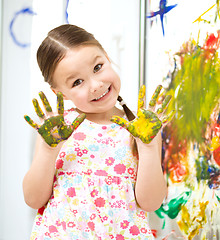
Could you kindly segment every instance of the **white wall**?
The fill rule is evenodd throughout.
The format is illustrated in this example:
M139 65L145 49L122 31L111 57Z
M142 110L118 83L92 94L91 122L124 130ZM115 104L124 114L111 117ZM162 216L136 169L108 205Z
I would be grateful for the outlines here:
M2 11L2 47L1 98L1 145L0 186L1 195L0 204L0 240L28 239L30 225L31 211L26 206L23 199L22 188L22 180L31 158L31 150L30 146L31 136L31 130L26 125L23 118L24 113L30 109L30 103L26 101L30 93L28 91L30 84L30 69L29 65L30 51L29 47L24 49L17 46L12 40L9 33L9 25L16 12L25 7L31 7L32 2L29 0L11 1L13 0L2 0L3 4ZM19 41L26 42L30 42L31 26L31 17L28 15L18 17L13 29Z
M34 113L31 99L36 96L39 90L44 90L49 93L50 91L49 87L44 84L36 62L36 49L49 30L59 24L65 23L64 12L66 0L1 0L3 4L1 13L2 15L2 54L0 100L1 98L0 109L1 113L0 126L0 139L1 143L0 154L0 240L24 240L29 238L35 212L24 203L22 189L22 180L30 165L32 157L34 141L36 134L32 128L27 125L23 118L24 113L33 116ZM73 24L77 24L92 32L103 45L113 61L120 67L118 72L122 80L122 89L121 93L124 99L132 109L136 109L138 86L138 59L139 3L135 0L91 0L71 0L69 6L69 22ZM22 9L32 6L36 16L26 14L22 14L17 17L13 27L13 31L18 41L22 43L31 43L31 47L23 48L15 44L9 32L9 26L16 13ZM94 10L90 9L94 6Z

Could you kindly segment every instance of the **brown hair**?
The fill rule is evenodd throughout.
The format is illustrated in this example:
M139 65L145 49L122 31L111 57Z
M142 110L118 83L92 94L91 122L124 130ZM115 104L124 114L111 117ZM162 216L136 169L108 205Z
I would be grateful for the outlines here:
M94 45L98 47L106 54L101 44L97 41L93 35L82 28L74 25L68 24L64 24L50 31L39 47L37 53L37 61L45 81L51 85L49 86L53 86L53 82L52 77L56 68L57 64L64 58L66 53L69 49L83 45Z

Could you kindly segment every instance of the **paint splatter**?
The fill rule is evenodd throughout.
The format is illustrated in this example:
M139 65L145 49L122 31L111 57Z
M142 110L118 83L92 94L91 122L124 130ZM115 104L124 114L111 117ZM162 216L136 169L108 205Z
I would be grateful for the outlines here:
M15 13L15 14L12 20L11 20L9 28L10 34L14 43L20 47L25 48L30 46L30 43L23 43L19 41L15 35L14 30L13 32L13 27L16 20L18 16L25 14L32 15L32 16L37 14L30 8L26 8L22 9Z
M161 24L162 28L163 36L165 35L164 26L164 18L165 14L166 14L175 7L177 6L177 4L173 5L167 6L167 0L160 0L159 9L159 11L153 12L152 12L150 16L147 16L147 18L151 18L156 16L159 15L160 15Z

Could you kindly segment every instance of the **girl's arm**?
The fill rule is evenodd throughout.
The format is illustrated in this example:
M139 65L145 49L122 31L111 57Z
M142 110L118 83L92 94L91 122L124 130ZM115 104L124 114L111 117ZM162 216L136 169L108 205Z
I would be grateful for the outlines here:
M23 185L24 197L27 204L31 207L36 209L41 207L47 203L52 193L53 183L55 171L55 161L64 141L68 139L75 129L83 122L85 118L85 114L81 114L73 121L71 125L66 125L63 114L64 114L64 109L63 96L61 92L57 92L57 108L58 114L54 114L50 105L46 97L43 92L38 93L46 110L46 115L44 114L39 105L37 99L33 99L33 103L35 108L35 111L41 120L43 125L39 125L32 120L29 116L25 115L25 119L31 126L37 130L40 135L38 135L36 145L35 152L32 164L29 170L25 176L23 181Z
M139 206L144 210L149 212L157 210L160 206L167 192L167 188L165 179L163 175L161 164L161 151L162 143L160 131L156 137L152 141L152 142L148 144L143 143L140 139L136 139L138 150L139 155L139 159L137 175L137 179L135 187L135 192L136 200Z
M25 202L31 207L35 209L40 208L47 203L52 193L53 185L55 170L55 161L58 154L63 143L63 142L59 143L56 147L51 147L44 141L40 135L38 135L36 143L35 151L31 167L25 176L23 182L23 189Z

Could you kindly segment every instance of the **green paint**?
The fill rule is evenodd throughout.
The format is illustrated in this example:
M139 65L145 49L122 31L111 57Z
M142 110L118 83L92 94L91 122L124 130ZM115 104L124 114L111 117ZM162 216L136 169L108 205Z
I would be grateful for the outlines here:
M34 122L29 116L25 115L24 117L25 119L30 125L31 126L36 129L37 129L40 127L35 123Z
M24 117L27 122L34 128L36 129L43 138L48 145L52 147L56 147L58 143L64 140L68 139L73 132L84 120L86 116L84 113L79 115L73 122L71 125L66 125L63 115L64 111L63 98L62 93L58 93L57 96L58 101L57 99L58 114L60 115L53 116L49 118L44 120L44 123L40 126L37 125L29 116L25 115ZM43 92L38 93L41 97L41 98L44 103L45 108L48 112L51 108L49 103L46 98L46 97ZM34 101L33 100L34 104L35 110L38 116L42 116L41 110L37 101L38 100Z
M146 89L145 85L142 85L140 88L138 98L138 110L145 107L145 95Z
M156 89L149 103L150 108L151 107L154 107L155 106L160 92L162 88L162 85L159 85Z
M39 95L45 108L47 112L52 112L52 109L44 93L42 92L43 91L39 92Z
M166 124L171 121L173 117L176 112L175 110L172 110L169 114L163 117L162 122L164 124Z
M32 100L35 110L36 114L41 118L44 118L45 116L40 106L39 105L38 101L36 100L38 99L34 99Z
M116 123L126 129L135 137L137 137L141 139L141 141L148 144L152 141L162 127L162 122L158 117L156 113L152 111L143 109L145 92L145 86L140 89L138 103L138 108L137 117L133 120L130 122L124 119L117 116L112 116L111 121ZM162 86L160 86L162 85L158 86L152 98L152 99L156 101L161 90ZM171 97L169 95L168 98L165 98L165 103L162 103L162 106L166 107L169 102ZM172 120L171 119L171 118L167 116L166 121Z
M165 219L165 215L172 219L176 218L179 213L181 210L181 206L185 204L188 200L190 198L191 194L192 191L186 191L181 194L176 198L171 199L169 203L165 204L162 204L160 208L157 210L155 212L159 218L164 219ZM163 227L164 228L165 226L165 221Z
M58 114L63 114L64 112L64 105L63 96L61 92L58 92L57 95L57 104Z
M174 128L177 129L177 136L179 141L184 140L200 143L203 143L205 138L205 130L209 125L210 117L218 103L220 98L220 93L219 89L220 83L220 59L217 50L214 49L210 51L203 49L194 41L190 41L191 45L190 50L186 49L181 49L181 51L185 53L181 55L182 61L181 69L176 69L174 73L172 74L174 77L166 93L175 96L171 104L169 104L168 110L172 109L176 109L176 113L172 123Z
M162 103L162 105L159 109L158 107L157 114L162 114L160 113L164 112L165 109L170 101L172 97L171 95L167 95Z

